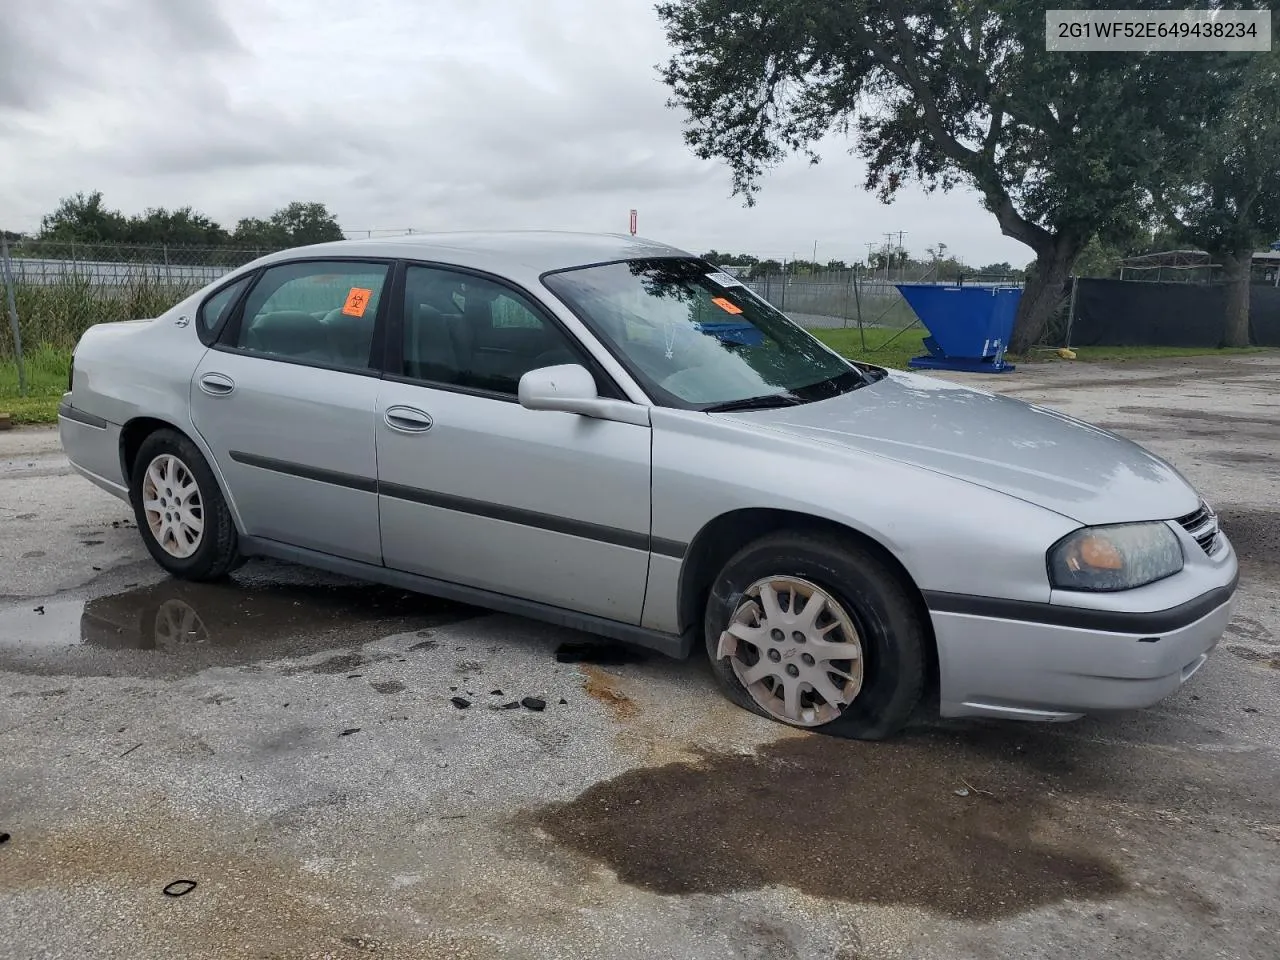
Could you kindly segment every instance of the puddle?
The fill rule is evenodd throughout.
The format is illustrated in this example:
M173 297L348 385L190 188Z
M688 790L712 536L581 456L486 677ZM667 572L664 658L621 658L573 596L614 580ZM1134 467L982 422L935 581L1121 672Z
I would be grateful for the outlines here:
M141 651L178 656L223 652L234 660L257 659L275 651L276 642L299 638L317 638L328 644L352 645L394 632L438 626L482 615L486 611L399 590L355 582L325 583L281 582L255 577L218 583L194 583L170 579L89 600L55 600L25 604L0 611L0 653L47 655L77 649L104 651ZM332 663L332 672L345 672L350 665L338 658Z
M1039 763L1026 756L1011 760L972 754L961 742L927 738L868 744L807 736L779 740L754 754L706 754L699 763L635 769L593 787L566 804L543 808L536 823L560 844L608 866L623 882L664 895L723 894L782 885L816 897L868 904L914 906L959 919L990 920L1069 899L1110 899L1128 889L1118 867L1107 858L1115 842L1104 820L1092 829L1056 802Z

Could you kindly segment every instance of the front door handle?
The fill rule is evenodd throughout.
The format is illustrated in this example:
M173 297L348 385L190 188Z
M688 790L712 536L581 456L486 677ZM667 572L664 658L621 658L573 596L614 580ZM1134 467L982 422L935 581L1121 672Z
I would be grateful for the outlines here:
M404 433L423 433L430 429L434 423L432 417L424 411L412 407L396 405L387 408L384 414L384 421L391 429Z
M207 394L215 396L229 395L235 388L235 382L226 375L214 372L202 375L199 381L199 388Z

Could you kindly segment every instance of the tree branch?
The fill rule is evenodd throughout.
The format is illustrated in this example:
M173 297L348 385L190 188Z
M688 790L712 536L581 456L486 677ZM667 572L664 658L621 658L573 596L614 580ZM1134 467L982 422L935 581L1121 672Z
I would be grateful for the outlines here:
M972 162L979 154L961 144L946 126L938 110L936 99L919 75L909 66L911 49L903 49L901 36L897 36L897 60L893 51L881 44L868 30L864 38L866 45L876 56L882 66L910 88L923 112L926 127L947 155L962 166ZM905 31L905 24L900 19L896 23Z

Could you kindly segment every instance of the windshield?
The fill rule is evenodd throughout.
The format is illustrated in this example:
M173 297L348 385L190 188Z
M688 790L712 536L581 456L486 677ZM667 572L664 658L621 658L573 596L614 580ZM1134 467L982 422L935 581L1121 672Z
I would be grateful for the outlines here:
M867 381L855 367L831 351L742 284L704 261L693 259L656 258L570 269L545 276L543 282L592 328L657 403L689 409L737 408L806 402L830 397L864 385Z

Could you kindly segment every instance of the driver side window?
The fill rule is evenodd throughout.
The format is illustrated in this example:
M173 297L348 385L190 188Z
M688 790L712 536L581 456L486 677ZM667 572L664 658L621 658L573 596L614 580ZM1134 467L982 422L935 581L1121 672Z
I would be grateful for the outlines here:
M543 319L522 294L487 278L431 267L411 266L406 269L403 333L403 376L417 380L516 396L520 379L527 371L557 364L582 362L579 353L560 328Z

